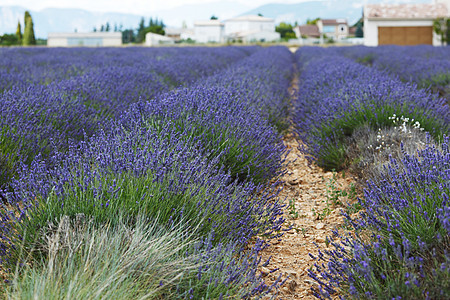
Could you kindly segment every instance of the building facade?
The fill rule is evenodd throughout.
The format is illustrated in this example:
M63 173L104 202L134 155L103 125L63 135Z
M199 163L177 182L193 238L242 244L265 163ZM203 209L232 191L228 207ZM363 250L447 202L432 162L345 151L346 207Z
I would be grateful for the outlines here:
M148 46L168 45L175 44L175 40L172 38L162 35L149 32L145 35L145 45Z
M317 26L322 37L325 37L330 38L335 41L339 41L344 39L348 37L349 33L349 27L346 19L319 19L317 22Z
M275 31L275 23L274 19L253 15L247 15L229 19L224 21L224 27L225 35L228 41L239 41L247 43L254 42L269 42L276 41L280 39L280 34Z
M207 20L205 21L198 21L194 22L194 34L193 39L198 43L222 43L225 41L224 30L224 25L218 20Z
M449 11L447 5L440 1L430 4L373 4L364 6L364 45L368 46L389 45L412 45L427 44L436 46L441 45L440 37L433 32L433 23L436 18L449 16Z

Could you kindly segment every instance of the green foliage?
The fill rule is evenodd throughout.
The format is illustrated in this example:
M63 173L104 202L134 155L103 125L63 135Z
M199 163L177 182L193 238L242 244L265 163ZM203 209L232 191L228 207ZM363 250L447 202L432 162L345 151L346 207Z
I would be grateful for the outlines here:
M276 27L275 31L280 33L282 39L287 39L285 40L296 38L296 36L293 30L293 26L292 25L287 23L282 22Z
M127 29L122 32L122 43L125 44L132 43L136 42L136 37L133 29Z
M0 132L0 187L4 187L11 179L16 165L20 160L20 155L19 157L20 149L20 143L16 140L11 139L11 133L9 128L3 127Z
M18 40L18 44L21 44L22 42L22 36L21 25L19 21L18 23L16 33L16 35Z
M34 27L31 15L30 14L27 10L25 13L24 22L25 25L23 37L23 45L27 46L30 45L36 45L36 41L34 33Z
M210 20L219 20L217 19L219 18L214 15L213 14L210 18Z
M358 23L357 26L355 34L355 37L361 38L364 37L363 27L361 23Z
M17 37L17 35L13 34L5 34L2 36L0 36L0 45L5 46L7 46L20 45L19 41Z
M311 19L308 18L306 22L307 25L315 25L318 23L316 22L320 20L320 18L316 18L311 20Z
M164 30L165 26L164 22L161 20L150 18L148 26L145 26L145 22L144 18L142 18L139 24L137 31L136 42L139 43L143 43L145 40L145 35L150 32L153 33L162 35L166 34Z
M438 18L433 21L433 30L439 37L440 35L442 46L446 43L448 44L450 40L450 18L446 17L440 17L442 18Z
M374 55L372 54L368 54L365 56L359 57L356 59L356 63L357 62L364 65L368 66L372 66L375 59Z

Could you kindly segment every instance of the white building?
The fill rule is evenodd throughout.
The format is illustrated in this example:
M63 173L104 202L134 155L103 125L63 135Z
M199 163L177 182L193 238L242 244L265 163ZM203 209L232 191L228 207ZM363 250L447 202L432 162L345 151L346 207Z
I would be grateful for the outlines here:
M148 46L167 45L174 44L175 42L175 40L171 38L166 36L148 32L145 37L145 45Z
M346 19L319 19L317 22L317 26L319 30L321 36L323 37L325 36L334 40L335 41L340 41L348 37L349 31L349 27Z
M374 46L391 44L400 45L416 45L420 44L441 45L440 37L433 32L433 21L439 17L448 17L449 13L448 0L443 0L430 4L369 4L364 6L364 45L369 46Z
M237 41L235 40L246 42L263 41L261 42L275 41L280 39L280 34L275 31L275 23L274 19L253 15L247 15L226 20L223 22L225 27L225 35L228 40Z
M90 47L107 47L122 46L122 32L102 32L80 33L74 33L48 33L47 46L52 47L81 47L85 46Z
M224 25L218 20L207 20L205 21L198 21L194 22L194 33L193 40L198 43L222 43L225 41L224 36Z

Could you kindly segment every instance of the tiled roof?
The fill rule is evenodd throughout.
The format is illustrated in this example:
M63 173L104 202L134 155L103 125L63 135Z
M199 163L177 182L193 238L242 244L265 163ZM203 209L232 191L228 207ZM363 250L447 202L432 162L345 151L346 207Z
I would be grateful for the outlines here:
M434 18L448 16L449 12L447 11L447 7L442 2L437 4L371 4L365 5L364 10L364 16L368 18L380 18L407 19L416 18L421 19Z
M338 25L341 24L347 24L347 20L345 19L322 19L321 21L324 26Z
M305 35L311 37L320 37L320 34L319 29L317 25L303 25L299 26L300 35Z

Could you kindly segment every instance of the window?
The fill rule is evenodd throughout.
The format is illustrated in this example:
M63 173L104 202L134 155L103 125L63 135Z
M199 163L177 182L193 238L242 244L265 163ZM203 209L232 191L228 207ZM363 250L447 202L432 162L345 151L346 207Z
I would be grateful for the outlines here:
M102 46L103 42L102 38L69 38L67 39L68 43L68 46Z
M335 26L323 26L323 32L326 33L334 33L335 31Z

